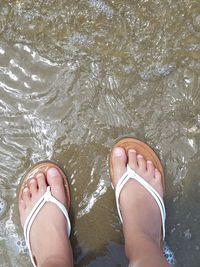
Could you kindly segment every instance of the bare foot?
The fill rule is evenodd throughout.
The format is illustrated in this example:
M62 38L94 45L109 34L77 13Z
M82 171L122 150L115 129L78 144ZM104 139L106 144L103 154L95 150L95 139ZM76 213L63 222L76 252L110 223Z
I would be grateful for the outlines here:
M151 239L156 245L160 247L160 242L162 237L161 224L161 216L160 211L157 204L149 192L134 179L130 179L125 185L121 192L119 202L123 220L123 227L124 231L125 239L132 243L136 242L137 235L142 235L146 238ZM113 149L111 157L112 164L113 178L113 183L116 188L117 183L121 177L126 171L126 166L128 163L130 167L146 181L163 197L163 188L162 183L161 176L160 172L156 169L151 161L146 161L142 155L137 155L137 152L133 149L129 149L127 155L124 149L120 147L117 147Z
M72 266L73 262L72 257L71 246L67 234L67 225L66 220L63 214L60 210L55 204L48 202L42 208L35 219L32 226L30 234L30 238L31 250L36 260L38 266L46 266L47 264L56 263L56 266ZM64 205L66 205L66 196L62 176L56 168L51 168L47 171L47 175L40 173L35 177L29 181L28 185L23 190L21 199L19 202L19 209L21 224L23 228L25 223L25 222L32 209L37 202L40 198L46 191L48 184L51 188L52 195Z

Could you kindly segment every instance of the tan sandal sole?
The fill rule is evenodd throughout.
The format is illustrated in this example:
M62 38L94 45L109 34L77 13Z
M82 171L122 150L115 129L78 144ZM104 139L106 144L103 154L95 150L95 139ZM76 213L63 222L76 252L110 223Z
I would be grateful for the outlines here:
M163 191L165 192L165 184L164 171L160 160L156 153L154 152L152 148L143 142L137 139L133 138L123 138L113 146L110 156L109 165L110 163L110 172L111 180L114 181L113 172L113 168L111 158L112 152L115 147L121 147L125 149L126 153L127 153L129 149L133 149L136 150L137 154L143 155L142 156L146 159L144 160L149 160L153 162L155 169L156 167L161 174L162 178Z
M19 191L18 197L18 201L20 201L22 197L22 193L24 188L29 182L32 179L39 173L41 172L45 174L46 175L48 169L53 167L57 169L59 169L58 170L62 176L66 194L66 206L69 211L70 203L70 193L68 181L66 176L62 170L57 164L50 161L43 161L36 164L28 170L24 177L22 184Z

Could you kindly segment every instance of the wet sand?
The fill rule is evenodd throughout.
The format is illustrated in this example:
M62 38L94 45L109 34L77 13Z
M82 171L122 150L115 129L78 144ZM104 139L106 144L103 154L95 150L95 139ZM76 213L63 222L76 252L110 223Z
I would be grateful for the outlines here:
M200 156L200 88L199 84L200 64L199 44L200 30L200 7L198 1L186 0L180 1L162 0L154 1L98 1L94 0L74 1L29 1L19 0L8 3L4 0L0 5L0 178L0 266L31 266L18 219L16 198L21 180L27 169L38 161L47 159L56 161L62 166L69 178L72 198L71 213L73 232L71 237L74 251L75 266L80 267L107 266L111 267L126 266L127 262L124 253L122 232L115 205L114 194L110 186L108 166L108 155L113 144L122 136L133 136L146 142L158 152L164 166L166 177L167 234L166 243L174 253L177 267L198 267L200 260L199 202L200 184L199 168Z

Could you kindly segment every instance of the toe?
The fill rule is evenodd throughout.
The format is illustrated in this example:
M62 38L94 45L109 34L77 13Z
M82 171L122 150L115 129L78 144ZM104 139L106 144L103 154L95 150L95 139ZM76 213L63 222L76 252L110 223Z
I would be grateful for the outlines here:
M31 194L32 196L36 194L37 192L37 183L36 178L35 180L34 178L30 180L29 184L29 188L31 192Z
M154 176L156 180L161 180L161 173L156 169L155 168L155 172Z
M21 212L26 209L26 205L24 200L22 198L19 202L19 208L20 212Z
M150 176L154 176L155 170L154 166L152 161L148 160L147 161L146 165L147 163L147 171Z
M163 182L162 181L162 176L160 172L159 173L158 169L155 169L154 180L154 184L156 185L156 189L160 196L163 198L164 190L163 186L164 186Z
M28 202L23 199L22 199L24 196L23 190L22 192L22 197L19 201L18 205L19 204L18 208L19 206L20 219L22 227L24 226L24 222L25 220L24 215L29 203L31 202Z
M141 171L142 172L146 171L146 162L143 156L139 154L137 156L137 160L140 172Z
M63 179L61 174L57 168L51 167L53 168L48 169L47 174L47 180L48 184L54 186L58 186L56 185L60 186L60 183L63 187Z
M64 204L66 203L65 186L64 188L63 178L60 172L57 168L51 167L53 168L48 169L47 174L47 181L51 188L51 191L54 197L55 197Z
M124 149L120 147L117 147L113 149L111 156L112 169L113 173L112 182L115 187L118 181L122 176L125 172L126 171L127 157L126 153Z
M136 151L133 149L129 149L128 152L128 163L130 167L134 170L136 170L138 168L137 157Z
M25 205L27 206L31 199L31 194L30 190L27 186L23 189L22 194L22 199Z
M36 176L36 178L38 186L40 192L45 192L47 187L46 179L44 173L40 172L42 173L38 173Z

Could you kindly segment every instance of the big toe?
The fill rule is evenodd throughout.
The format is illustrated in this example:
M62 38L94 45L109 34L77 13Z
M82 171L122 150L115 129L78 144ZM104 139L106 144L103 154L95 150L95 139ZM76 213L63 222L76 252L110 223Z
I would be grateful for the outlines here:
M117 183L122 176L125 172L126 171L127 157L126 153L124 149L120 147L115 147L112 152L111 157L111 165L112 171L111 169L112 174L111 176L114 187L118 184Z
M57 168L53 167L52 167L47 170L47 181L49 185L51 188L52 195L58 200L65 205L66 205L66 196L64 184L63 178L60 172Z

